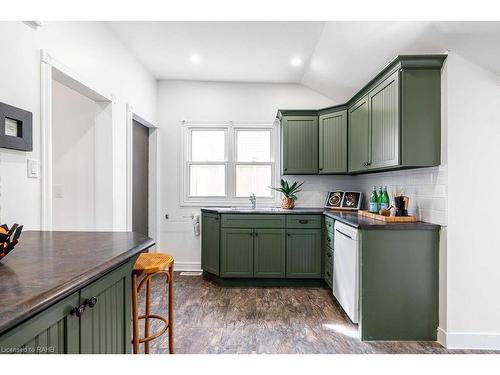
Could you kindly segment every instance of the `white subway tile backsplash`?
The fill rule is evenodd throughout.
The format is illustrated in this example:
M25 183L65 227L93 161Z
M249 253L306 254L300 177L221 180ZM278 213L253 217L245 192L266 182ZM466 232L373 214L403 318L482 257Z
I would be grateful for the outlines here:
M362 191L364 195L362 206L367 207L367 198L370 194L373 186L387 186L390 197L393 191L402 189L405 195L410 197L409 213L417 216L420 220L446 226L447 222L447 167L443 166L421 169L377 173L355 176L282 176L289 181L304 181L303 191L299 195L299 199L296 203L297 207L322 207L325 203L327 191L342 190Z

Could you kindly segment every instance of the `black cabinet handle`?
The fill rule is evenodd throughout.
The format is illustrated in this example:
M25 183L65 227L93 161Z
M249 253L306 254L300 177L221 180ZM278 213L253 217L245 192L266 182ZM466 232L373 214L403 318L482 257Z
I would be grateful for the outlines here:
M303 219L298 221L300 222L298 223L302 224L306 224L310 221L309 220L305 220Z
M286 235L289 237L292 235L289 233Z
M77 317L81 317L83 314L85 310L85 305L83 304L79 306L72 309L70 313L72 315L76 315Z
M329 242L331 242L331 238L328 237L327 240Z
M332 257L330 256L332 256L330 252L327 252L327 257L330 258Z
M84 300L84 305L86 305L90 308L93 308L97 303L97 297L93 296L93 297Z
M256 236L258 236L258 233L253 234Z
M326 273L328 277L331 277L331 274L327 271Z
M250 236L253 236L253 233L249 233Z

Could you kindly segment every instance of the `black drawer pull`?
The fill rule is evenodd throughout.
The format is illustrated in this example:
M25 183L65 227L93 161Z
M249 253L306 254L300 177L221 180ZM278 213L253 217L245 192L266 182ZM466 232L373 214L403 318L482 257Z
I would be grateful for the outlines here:
M331 276L330 272L327 271L326 273L328 277L332 277Z
M310 221L308 220L302 219L298 221L300 222L298 223L302 224L306 224Z
M77 317L81 317L83 314L85 310L85 305L83 304L79 306L72 309L70 313L72 315L76 315Z
M328 242L331 242L331 238L329 236L327 239Z
M93 308L97 303L97 297L93 296L93 297L84 300L84 305L86 305L90 308Z
M332 256L330 252L327 252L327 257L331 258Z

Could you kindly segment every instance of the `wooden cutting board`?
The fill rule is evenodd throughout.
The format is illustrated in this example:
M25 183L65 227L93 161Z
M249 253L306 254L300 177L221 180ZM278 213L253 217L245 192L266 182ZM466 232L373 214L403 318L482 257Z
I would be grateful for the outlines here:
M377 214L375 214L365 210L358 210L358 215L390 223L407 223L416 222L418 221L416 216L384 216Z

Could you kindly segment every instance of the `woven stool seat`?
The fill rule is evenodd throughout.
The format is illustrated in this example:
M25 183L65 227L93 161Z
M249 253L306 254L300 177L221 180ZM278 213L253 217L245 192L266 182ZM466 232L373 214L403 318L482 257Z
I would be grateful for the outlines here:
M163 253L141 253L137 259L133 268L132 275L132 304L133 326L133 353L139 353L139 344L144 344L144 352L149 354L149 342L161 336L168 330L168 344L170 353L174 353L173 338L173 319L174 315L173 282L174 276L173 272L174 264L174 259L171 255ZM160 315L151 313L151 278L163 277L168 287L168 318ZM139 316L138 294L144 284L146 288L145 293L145 313ZM163 327L154 333L150 333L150 320L158 320L163 322ZM144 337L139 337L139 321L144 321Z
M134 265L133 270L134 273L144 273L146 274L159 272L164 270L171 266L174 261L174 259L171 255L163 253L141 253Z

